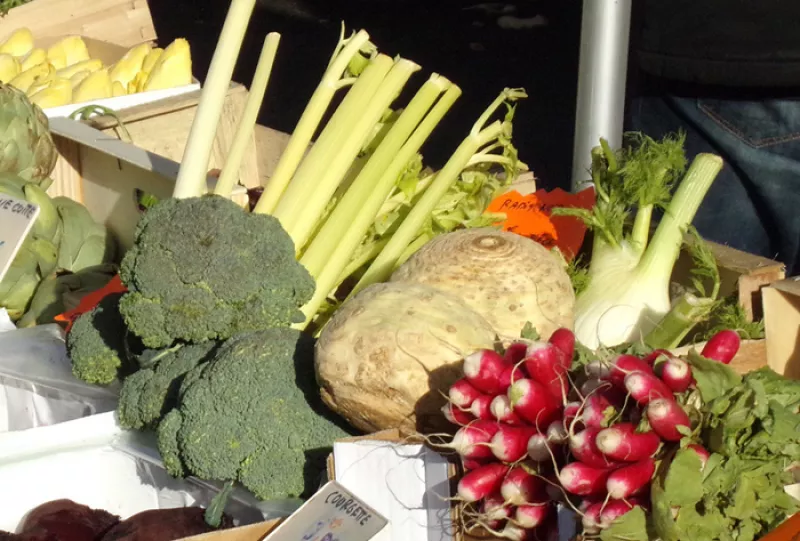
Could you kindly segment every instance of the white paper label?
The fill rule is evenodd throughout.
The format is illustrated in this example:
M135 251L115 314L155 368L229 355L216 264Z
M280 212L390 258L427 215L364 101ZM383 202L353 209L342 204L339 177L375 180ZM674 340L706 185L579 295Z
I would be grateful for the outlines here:
M2 280L15 257L19 249L36 220L40 211L39 207L26 201L17 199L4 194L0 194L0 281Z
M369 541L389 523L386 519L335 481L330 481L308 500L294 513L267 536L267 541Z

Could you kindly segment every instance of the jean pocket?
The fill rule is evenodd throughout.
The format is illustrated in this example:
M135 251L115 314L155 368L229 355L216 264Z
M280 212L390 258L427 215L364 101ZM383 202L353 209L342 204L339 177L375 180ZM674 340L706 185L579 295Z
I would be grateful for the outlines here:
M764 148L800 140L800 100L775 100L753 101L707 99L698 99L698 109L718 126L744 143L755 148Z

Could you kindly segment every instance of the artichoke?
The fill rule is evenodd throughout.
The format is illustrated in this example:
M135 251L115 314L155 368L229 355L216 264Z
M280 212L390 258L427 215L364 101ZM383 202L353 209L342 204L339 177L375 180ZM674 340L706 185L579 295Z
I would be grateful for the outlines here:
M41 108L31 103L23 92L9 85L0 83L0 149L0 173L12 173L21 187L28 182L34 183L46 190L52 181L49 177L55 166L58 153L49 130L49 123Z
M58 255L57 265L59 269L74 272L113 261L115 249L113 238L105 226L96 222L84 206L68 198L59 196L52 199L61 221L63 229Z
M39 205L41 209L40 213L29 234L23 243L6 274L0 282L0 307L6 308L13 322L19 319L27 309L41 280L55 271L58 259L58 246L62 231L60 219L56 208L52 201L39 186L22 182L20 178L5 174L0 176L0 193Z

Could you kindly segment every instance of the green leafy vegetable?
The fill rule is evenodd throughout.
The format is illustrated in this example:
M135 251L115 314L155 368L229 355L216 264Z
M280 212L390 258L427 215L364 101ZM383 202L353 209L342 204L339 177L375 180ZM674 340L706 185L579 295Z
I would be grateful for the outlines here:
M601 532L600 537L600 541L649 541L646 517L644 510L637 506L632 509L613 523L610 527Z

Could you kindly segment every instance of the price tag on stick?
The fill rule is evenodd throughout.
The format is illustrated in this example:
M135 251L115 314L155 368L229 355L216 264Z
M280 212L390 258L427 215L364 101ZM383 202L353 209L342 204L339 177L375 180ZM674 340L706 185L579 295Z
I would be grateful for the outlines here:
M4 194L0 194L0 282L5 275L38 216L41 209L36 205Z
M340 484L335 481L330 481L308 500L294 513L266 536L266 541L368 541L381 531L388 523L386 519L348 491Z

